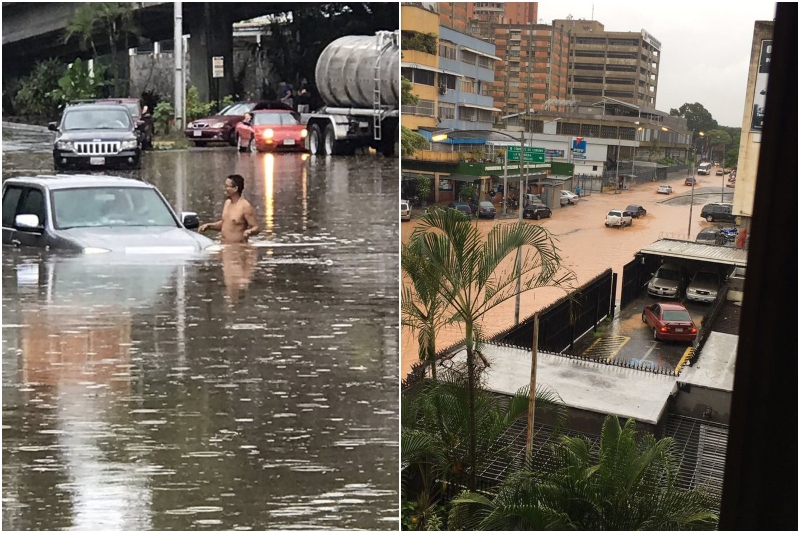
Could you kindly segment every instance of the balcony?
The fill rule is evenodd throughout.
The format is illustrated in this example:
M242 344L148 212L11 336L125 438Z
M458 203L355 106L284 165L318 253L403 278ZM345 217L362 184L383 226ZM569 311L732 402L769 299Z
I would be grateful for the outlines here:
M458 163L460 160L460 152L445 152L429 150L418 150L409 158L418 161L440 162L451 163Z

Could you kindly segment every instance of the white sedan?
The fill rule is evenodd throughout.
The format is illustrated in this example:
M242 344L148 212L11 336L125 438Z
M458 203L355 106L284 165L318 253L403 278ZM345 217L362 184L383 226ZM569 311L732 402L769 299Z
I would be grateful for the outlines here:
M566 199L568 204L573 204L577 203L580 199L580 197L576 194L570 191L566 190L562 190L561 193L561 199L565 198ZM563 201L562 204L563 206Z
M662 194L670 194L674 191L673 190L671 186L666 184L663 184L658 187L657 193Z

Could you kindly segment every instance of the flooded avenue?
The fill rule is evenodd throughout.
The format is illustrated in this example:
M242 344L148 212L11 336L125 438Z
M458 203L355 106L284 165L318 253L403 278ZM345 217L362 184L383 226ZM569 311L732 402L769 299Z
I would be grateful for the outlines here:
M146 153L141 171L108 173L140 177L156 185L177 211L196 211L202 223L220 219L226 175L237 172L245 177L244 195L254 206L262 232L245 247L232 246L201 258L70 256L20 249L3 248L3 428L3 530L190 530L341 529L398 530L398 474L398 161L377 156L311 158L298 154L240 154L228 147ZM3 176L53 173L50 153L4 152Z

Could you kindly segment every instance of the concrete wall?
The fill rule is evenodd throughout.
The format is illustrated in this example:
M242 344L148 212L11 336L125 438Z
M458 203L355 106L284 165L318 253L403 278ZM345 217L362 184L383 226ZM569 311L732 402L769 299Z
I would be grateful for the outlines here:
M761 90L766 88L763 84L765 75L759 75L759 68L762 52L762 43L767 46L764 41L771 41L774 27L774 21L755 21L747 84L737 169L736 184L734 192L733 209L734 213L748 217L752 216L761 139L761 129L753 129L754 106L762 107L767 95L760 95Z
M730 411L732 395L731 391L724 391L701 387L695 385L683 384L675 398L671 411L676 414L726 424L730 424Z

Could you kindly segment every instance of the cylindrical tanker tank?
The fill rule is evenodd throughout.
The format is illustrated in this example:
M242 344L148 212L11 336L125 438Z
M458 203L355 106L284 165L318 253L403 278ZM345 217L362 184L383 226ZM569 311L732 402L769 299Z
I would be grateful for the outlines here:
M380 66L379 70L381 103L387 106L398 106L400 86L399 79L399 66L400 54L397 45L390 32L370 36L344 36L330 43L322 52L317 62L315 72L316 85L321 97L329 107L373 108L373 98L376 60L380 57ZM378 49L379 39L383 45Z

